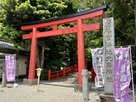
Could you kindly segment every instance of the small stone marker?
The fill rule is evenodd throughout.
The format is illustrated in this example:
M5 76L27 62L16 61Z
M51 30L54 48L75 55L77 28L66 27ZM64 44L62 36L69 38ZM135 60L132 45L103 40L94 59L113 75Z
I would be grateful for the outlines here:
M83 71L82 69L82 80L83 78L82 82L83 80L82 84L83 82L82 86L83 96L83 100L84 102L88 102L89 100L89 93L88 89L89 91L88 84L88 72L85 68Z
M5 70L3 70L2 77L2 87L6 87L6 77Z
M40 68L35 69L37 70L38 81L37 84L38 85L37 92L39 91L39 86L41 73L42 69Z

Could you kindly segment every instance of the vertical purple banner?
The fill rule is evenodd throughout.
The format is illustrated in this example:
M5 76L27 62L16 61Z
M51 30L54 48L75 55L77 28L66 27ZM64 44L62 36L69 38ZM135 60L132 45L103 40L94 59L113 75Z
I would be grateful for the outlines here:
M131 61L130 56L130 48L115 48L115 52L114 50L115 56L115 61L113 76L114 76L113 79L114 93L114 97L116 102L132 102L132 100L129 94L131 90L130 90L129 86L131 81L130 64L131 66L130 61Z
M15 81L15 76L16 62L16 54L5 54L5 62L6 72L6 76L7 82L11 82Z

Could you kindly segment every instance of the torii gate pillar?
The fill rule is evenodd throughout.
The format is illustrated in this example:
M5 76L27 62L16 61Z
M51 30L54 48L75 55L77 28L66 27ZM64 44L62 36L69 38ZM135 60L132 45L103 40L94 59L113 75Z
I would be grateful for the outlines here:
M37 57L36 59L37 45L37 37L36 39L37 28L33 27L33 28L32 32L33 30L32 35L31 49L30 58L29 71L29 77L28 75L29 80L33 80L35 77L35 71L36 65L36 61Z
M85 69L85 59L84 46L84 34L82 28L82 19L78 19L78 35L77 33L78 41L78 84L82 84L82 75L81 74L83 69Z

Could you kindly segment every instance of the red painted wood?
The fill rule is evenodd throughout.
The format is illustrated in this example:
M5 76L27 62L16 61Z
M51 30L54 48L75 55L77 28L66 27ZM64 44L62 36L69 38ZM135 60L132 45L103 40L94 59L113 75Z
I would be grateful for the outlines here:
M85 69L85 59L84 46L84 36L82 26L82 19L78 19L78 36L77 34L78 40L78 84L82 84L82 75L81 74L83 69Z
M54 80L59 79L65 77L71 73L76 72L77 67L76 69L74 64L73 66L67 67L68 68L63 68L63 70L59 70L57 71L51 72L51 70L48 70L48 80Z
M35 74L36 62L36 55L37 45L37 41L36 34L37 30L38 29L34 28L33 29L32 35L33 33L32 38L31 48L30 61L29 70L29 74L28 79L31 80L35 78Z
M100 29L100 23L96 23L94 24L90 24L86 25L88 24L83 24L82 27L83 31L87 31L98 30Z
M51 70L48 70L48 80L51 80Z
M55 25L63 24L71 22L77 22L77 19L80 19L78 18L83 19L89 19L87 18L91 19L89 18L95 18L101 16L105 15L104 14L104 11L102 10L98 11L92 13L79 16L71 18L64 19L51 22L47 22L46 24L46 22L44 23L31 25L21 26L21 29L24 30L30 30L34 27L39 28L50 26Z
M22 38L25 39L31 39L32 37L32 33L28 34L26 34L22 35Z
M63 68L63 77L66 77L66 68Z
M54 31L58 30L58 26L57 25L53 25L53 31Z
M72 33L76 33L77 31L77 27L72 27L74 28L69 28L57 30L50 31L42 32L38 32L36 35L37 38L44 37L54 36L66 34ZM23 39L31 39L32 38L32 34L24 34L23 37Z
M72 27L74 28L68 28L57 30L43 32L39 32L36 34L36 38L46 37L53 36L61 35L68 34L77 33L77 26ZM83 24L82 27L83 31L87 31L98 30L100 29L100 23L96 23L94 24L90 24L86 25L88 24ZM23 37L23 39L31 39L32 38L32 34L24 34Z

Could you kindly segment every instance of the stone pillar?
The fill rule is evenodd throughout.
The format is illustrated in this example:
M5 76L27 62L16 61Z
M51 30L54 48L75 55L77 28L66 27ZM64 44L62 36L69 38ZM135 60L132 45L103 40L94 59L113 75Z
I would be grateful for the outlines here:
M6 87L6 75L5 71L3 71L2 78L2 87Z
M83 96L83 100L84 102L88 102L89 100L89 94L88 81L88 72L85 68L83 71L82 69L82 84Z
M105 86L104 84L105 88L105 93L112 94L113 94L113 77L112 75L114 74L112 74L114 66L114 40L115 42L114 35L114 21L112 16L111 18L107 18L103 19L103 36L104 42L103 40L104 46L104 69L105 67L104 71L105 81Z
M104 83L105 81L104 86L104 94L101 94L100 97L100 102L115 102L113 94L113 76L112 76L114 65L114 40L115 42L114 33L114 20L112 16L111 18L107 18L103 19L103 37L104 53Z

